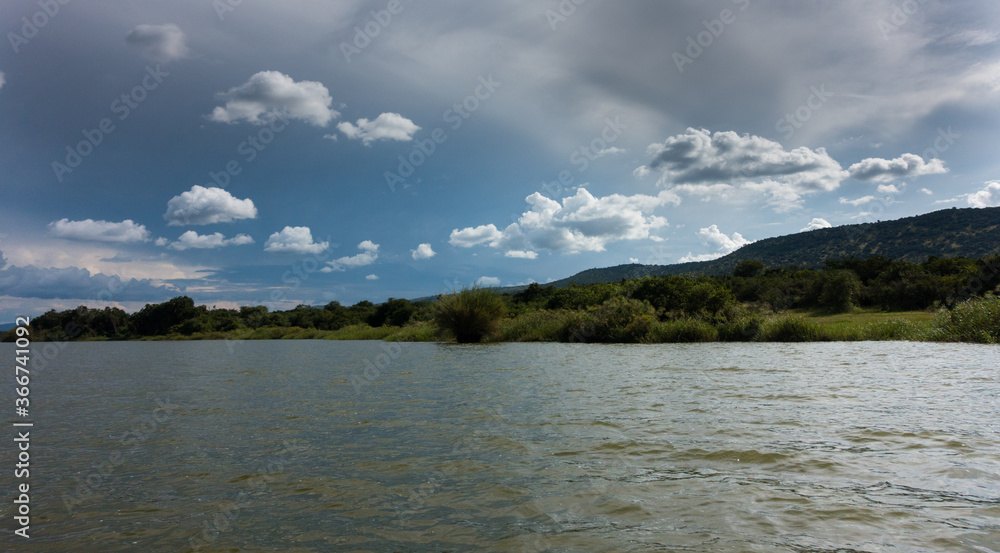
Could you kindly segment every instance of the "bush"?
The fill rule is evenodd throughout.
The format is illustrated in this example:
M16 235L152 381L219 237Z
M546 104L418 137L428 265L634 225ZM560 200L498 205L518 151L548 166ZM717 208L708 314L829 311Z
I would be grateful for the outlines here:
M791 316L793 317L784 317L773 320L765 324L759 337L759 341L770 342L802 342L819 341L822 335L818 325L809 322L800 317Z
M649 334L646 341L652 343L680 343L713 342L719 338L719 333L715 327L703 320L687 318L674 321L662 322L655 324Z
M945 310L941 311L935 320L935 328L931 338L939 341L983 343L990 344L1000 343L1000 298L992 295L987 295L979 298L975 298L957 305L951 311Z
M496 332L499 322L506 310L504 299L497 292L487 289L475 287L441 297L434 307L434 322L439 328L451 332L459 343L478 343L488 336Z
M636 343L644 340L656 322L654 309L646 302L633 299L613 298L600 305L567 316L566 321L557 333L560 341L610 343Z

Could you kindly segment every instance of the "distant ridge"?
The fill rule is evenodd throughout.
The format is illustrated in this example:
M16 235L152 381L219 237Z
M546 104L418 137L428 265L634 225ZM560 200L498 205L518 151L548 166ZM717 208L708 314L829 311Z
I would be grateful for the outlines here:
M869 257L877 255L919 263L932 256L978 258L1000 253L1000 207L988 208L952 208L896 220L838 226L758 240L716 260L665 265L626 264L612 267L588 269L569 277L546 284L546 286L564 287L574 283L584 285L663 275L728 275L739 262L747 260L761 260L769 267L799 266L805 268L821 268L826 260ZM517 293L528 286L495 287L500 293ZM429 296L412 301L433 301L437 296Z
M864 258L876 255L919 263L932 256L978 258L1000 253L1000 207L992 208L953 208L896 220L841 226L764 239L745 246L721 258L711 261L661 265L629 264L606 268L589 269L549 284L558 288L572 284L589 284L660 275L698 274L715 275L729 274L740 261L760 260L770 267L799 266L819 269L827 259Z

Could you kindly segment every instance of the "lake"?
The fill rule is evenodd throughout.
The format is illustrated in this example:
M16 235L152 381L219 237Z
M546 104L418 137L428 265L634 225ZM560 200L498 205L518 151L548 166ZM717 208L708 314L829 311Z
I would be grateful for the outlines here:
M471 346L370 342L268 341L264 342L145 342L68 344L49 364L35 366L31 384L31 539L14 536L13 374L1 389L7 424L3 453L3 541L21 551L102 552L566 551L831 552L1000 551L1000 347L955 344L869 343L636 345L514 344ZM3 344L0 353L12 365L14 344Z

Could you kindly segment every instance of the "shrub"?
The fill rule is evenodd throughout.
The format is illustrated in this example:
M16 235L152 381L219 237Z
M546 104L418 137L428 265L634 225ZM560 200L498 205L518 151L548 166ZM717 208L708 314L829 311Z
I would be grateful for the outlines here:
M679 343L712 342L719 338L719 333L714 326L702 320L688 318L654 324L649 334L646 341L652 343Z
M499 321L506 311L504 299L497 292L484 288L475 287L441 297L434 308L434 322L439 328L451 332L459 343L477 343L497 331Z
M768 322L764 326L759 337L759 341L770 342L800 342L819 341L822 335L818 325L809 322L800 317L791 316L779 318Z
M972 299L957 305L951 311L945 310L941 311L935 320L935 328L931 337L939 341L985 343L989 344L1000 343L1000 298L990 295Z
M568 315L565 322L557 332L559 341L611 343L634 343L643 341L656 322L654 309L646 302L633 299L613 298L596 307Z

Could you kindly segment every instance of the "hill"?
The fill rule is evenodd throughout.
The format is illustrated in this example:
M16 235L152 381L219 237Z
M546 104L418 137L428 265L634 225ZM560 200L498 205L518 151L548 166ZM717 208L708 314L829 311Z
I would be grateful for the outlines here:
M978 258L1000 253L1000 207L994 208L953 208L898 220L840 226L765 239L752 243L716 260L668 265L647 265L633 264L586 270L550 284L559 288L573 283L582 284L610 282L647 276L691 274L721 275L730 273L739 262L747 260L760 260L770 267L798 266L816 268L822 267L826 259L865 258L876 255L919 263L932 256Z

